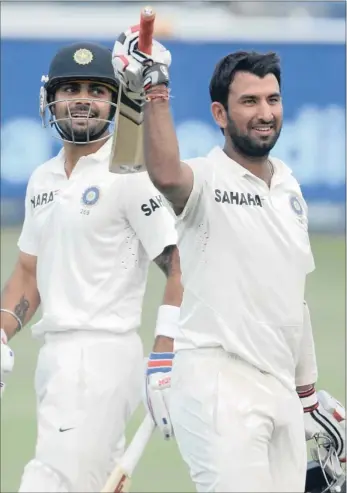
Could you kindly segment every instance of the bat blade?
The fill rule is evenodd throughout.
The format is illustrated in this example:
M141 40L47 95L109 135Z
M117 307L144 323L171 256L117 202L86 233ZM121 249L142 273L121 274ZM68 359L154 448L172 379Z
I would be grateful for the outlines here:
M125 95L120 86L118 97L116 114L115 119L115 131L113 136L111 153L109 165L109 171L119 174L139 172L147 171L144 161L143 146L143 103L133 101ZM145 7L142 11L140 19L139 36L139 50L145 53L151 54L153 35L155 17L155 13L151 7Z
M118 464L114 469L100 493L114 493L119 492L128 493L130 492L131 480L133 472L142 456L146 446L155 428L155 425L151 416L147 415L140 426Z
M142 108L135 102L128 98L120 85L117 102L117 109L115 117L115 131L112 140L112 146L109 167L110 172L121 174L145 171L143 152L143 131L142 127L143 119L143 115Z
M101 491L101 493L116 493L120 492L125 493L129 493L131 485L131 479L121 467L117 467L112 473L108 479L105 485Z

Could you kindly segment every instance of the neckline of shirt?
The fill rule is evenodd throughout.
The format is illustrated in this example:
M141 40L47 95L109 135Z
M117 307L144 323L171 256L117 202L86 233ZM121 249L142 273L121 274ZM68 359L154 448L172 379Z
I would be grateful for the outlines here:
M110 136L105 142L95 153L89 154L86 156L82 156L77 162L76 166L78 166L81 161L85 164L89 164L89 163L93 164L102 163L109 157L111 151L112 141L112 136ZM65 168L65 151L63 146L54 159L54 171L60 174L66 175Z
M228 156L220 146L216 146L209 152L208 157L210 159L216 164L222 163L223 167L225 164L231 172L242 177L250 177L254 179L258 179L255 175L235 161ZM279 183L285 180L288 176L292 175L292 170L279 159L271 156L269 158L270 163L272 164L274 173L272 177L272 181Z

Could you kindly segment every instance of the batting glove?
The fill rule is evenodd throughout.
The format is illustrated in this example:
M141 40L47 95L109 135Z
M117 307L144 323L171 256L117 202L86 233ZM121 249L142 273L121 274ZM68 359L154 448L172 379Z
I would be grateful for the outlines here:
M301 400L304 410L304 417L306 440L316 437L321 436L329 438L333 443L338 457L341 462L346 462L346 421L345 410L341 403L334 398L326 391L319 391L317 394L313 386L311 389L305 392L299 392L298 394Z
M169 77L168 68L171 63L171 54L163 45L153 39L152 54L148 55L138 50L139 26L133 26L126 31L120 34L114 45L112 56L112 60L115 76L123 86L123 89L130 98L138 99L146 91L155 85L164 84L169 85Z
M152 416L154 421L163 434L165 439L170 439L174 435L169 413L169 409L168 402L171 385L171 375L172 365L174 357L174 353L169 352L161 353L152 352L148 358L146 375L146 397L148 409Z
M1 344L0 342L1 350L1 360L0 358L1 366L1 380L0 385L1 391L0 396L1 398L5 389L5 384L3 378L6 374L11 372L13 368L14 362L14 353L7 344L7 337L5 331L1 328L0 338L1 336Z

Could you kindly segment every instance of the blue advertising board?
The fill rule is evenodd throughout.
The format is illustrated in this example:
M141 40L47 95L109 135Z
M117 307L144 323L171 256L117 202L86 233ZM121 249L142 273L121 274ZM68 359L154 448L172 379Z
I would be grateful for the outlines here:
M322 203L345 204L345 162L346 136L345 113L346 106L345 95L346 79L345 48L343 44L280 44L211 42L203 43L174 41L164 42L172 54L173 63L171 68L172 88L172 107L183 159L207 153L213 146L222 142L222 135L211 118L208 88L210 78L216 62L229 52L241 49L264 52L275 51L281 56L283 75L284 123L282 134L273 152L290 166L301 184L305 197L309 203ZM68 44L70 40L25 40L3 39L2 43L1 70L1 189L2 199L23 198L27 181L33 169L56 153L62 144L51 136L50 131L42 128L38 110L41 75L47 74L50 60L61 46ZM112 48L112 40L100 40L100 42Z

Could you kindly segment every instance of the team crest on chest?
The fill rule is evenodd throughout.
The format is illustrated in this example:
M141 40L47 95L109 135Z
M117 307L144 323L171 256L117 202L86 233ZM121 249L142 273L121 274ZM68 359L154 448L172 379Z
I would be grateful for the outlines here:
M86 189L83 193L81 201L83 205L90 206L91 206L95 205L98 201L100 197L100 192L99 188L95 186L91 186Z
M291 196L290 199L290 204L292 209L298 216L302 216L303 214L303 208L297 196Z

